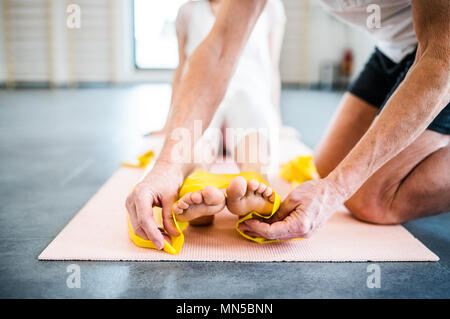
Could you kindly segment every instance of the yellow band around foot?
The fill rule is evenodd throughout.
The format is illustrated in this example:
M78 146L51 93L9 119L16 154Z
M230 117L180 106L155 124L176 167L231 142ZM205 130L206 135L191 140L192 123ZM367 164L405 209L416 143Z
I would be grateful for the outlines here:
M267 185L267 182L258 174L254 172L243 172L239 174L216 174L200 170L193 173L186 178L179 192L179 200L186 194L200 190L209 185L221 189L227 188L230 182L237 176L242 176L247 181L254 179ZM275 196L272 211L270 215L262 215L255 211L239 219L236 225L236 229L240 235L250 240L260 243L265 243L276 242L276 240L269 240L259 237L252 237L245 234L238 228L239 224L249 219L256 217L264 218L268 219L277 211L280 205L281 201L279 194L275 192ZM164 251L171 254L178 254L182 247L184 242L183 231L190 223L177 221L175 214L172 211L175 224L180 233L180 236L170 236L171 243L165 240ZM135 233L128 217L129 232L131 240L139 247L150 248L156 248L152 241L143 238L135 234ZM153 207L155 219L159 225L159 227L163 229L161 213L161 207Z

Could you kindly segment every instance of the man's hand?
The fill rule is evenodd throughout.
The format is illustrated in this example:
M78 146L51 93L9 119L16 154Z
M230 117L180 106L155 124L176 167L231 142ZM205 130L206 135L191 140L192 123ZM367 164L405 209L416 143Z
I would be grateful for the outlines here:
M179 235L173 220L172 211L172 205L177 200L179 188L181 187L183 180L183 175L181 170L173 165L158 162L145 178L139 183L136 186L126 201L126 205L134 231L137 235L152 241L158 249L164 248L164 238L155 221L152 207L157 206L162 208L162 214L164 227L167 232L174 236Z
M247 234L254 237L261 237L274 240L285 240L297 238L308 238L329 219L334 212L342 205L345 200L343 195L339 193L334 184L326 179L321 179L303 183L293 190L282 203L277 213L269 221L262 221L255 219L247 220L238 227Z

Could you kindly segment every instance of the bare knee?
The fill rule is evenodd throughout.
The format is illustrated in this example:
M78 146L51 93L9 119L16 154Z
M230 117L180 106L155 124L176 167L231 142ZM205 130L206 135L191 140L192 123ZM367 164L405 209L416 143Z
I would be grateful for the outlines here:
M392 207L390 200L383 198L379 195L375 194L357 193L349 200L345 204L355 218L366 222L383 225L387 225L398 224L402 222L398 217L402 215L397 210L402 208L398 206Z

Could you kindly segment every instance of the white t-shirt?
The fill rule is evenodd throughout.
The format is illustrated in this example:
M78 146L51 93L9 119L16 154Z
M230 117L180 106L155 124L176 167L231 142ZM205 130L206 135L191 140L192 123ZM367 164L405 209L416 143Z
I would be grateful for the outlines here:
M413 25L411 9L411 0L321 0L323 7L343 21L351 25L355 25L367 31L375 38L377 47L388 57L393 61L397 63L401 61L405 56L414 51L417 46L417 40ZM372 18L379 8L380 16L379 27L374 26Z
M272 65L269 47L269 38L270 28L277 23L285 24L286 18L283 5L280 0L269 0L266 5L253 30L246 44L240 57L234 73L230 81L224 100L238 92L240 94L244 94L252 101L271 103L272 85ZM187 39L185 45L185 54L189 57L195 49L206 37L209 33L215 21L215 17L212 11L208 0L202 0L188 2L182 10L186 10L185 14L187 21Z

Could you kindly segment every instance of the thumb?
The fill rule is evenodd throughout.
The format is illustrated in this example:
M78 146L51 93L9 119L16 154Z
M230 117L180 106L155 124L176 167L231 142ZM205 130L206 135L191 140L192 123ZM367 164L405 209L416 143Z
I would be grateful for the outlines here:
M175 201L175 198L171 196L165 196L162 201L162 214L163 224L165 229L169 234L173 236L177 236L180 234L175 224L173 217L172 211L172 207Z
M296 209L300 202L297 201L292 198L292 194L296 191L294 189L285 199L281 204L279 209L278 210L272 217L270 220L272 223L275 222L282 220L287 217L290 213Z

